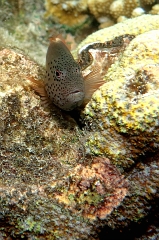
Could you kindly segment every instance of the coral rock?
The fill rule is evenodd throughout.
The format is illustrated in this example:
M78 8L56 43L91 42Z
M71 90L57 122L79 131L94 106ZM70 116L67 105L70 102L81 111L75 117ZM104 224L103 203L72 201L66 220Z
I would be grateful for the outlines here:
M146 163L138 163L135 168L129 172L129 175L127 179L129 182L129 192L120 205L115 213L115 210L111 215L111 217L109 217L105 220L106 224L110 225L113 228L121 227L121 224L118 222L122 222L122 227L127 226L128 222L129 224L133 221L133 222L137 222L145 216L152 213L151 212L150 205L149 205L153 200L157 205L158 200L158 196L159 180L158 182L159 174L159 155L158 153L152 157L148 157L144 159ZM145 238L148 239L150 238ZM153 238L156 239L158 238Z
M81 220L63 207L56 200L49 197L50 194L49 189L58 189L57 184L59 179L68 174L68 169L69 165L73 167L78 158L79 150L75 146L78 141L74 124L63 118L60 112L53 110L51 112L45 111L41 104L39 97L30 89L26 78L31 75L36 78L40 79L44 79L44 69L29 59L23 54L7 49L0 50L0 72L1 76L0 93L0 163L1 167L0 178L0 199L1 219L3 223L0 229L2 235L13 237L17 239L25 238L53 239L64 238L71 239L72 233L74 237L85 239L85 235L87 235L91 228L91 224L87 224L85 220Z
M0 202L1 216L0 237L2 240L9 239L39 239L43 240L48 239L88 239L92 240L99 239L98 235L99 227L106 225L112 228L120 228L129 226L130 222L137 222L143 219L148 213L152 205L151 202L156 200L157 194L159 169L158 162L159 156L155 156L145 159L145 163L135 165L127 172L121 173L109 158L99 157L87 156L85 150L89 149L85 144L84 140L88 138L88 132L84 129L82 132L75 123L71 122L61 114L61 111L56 109L52 106L49 110L41 106L41 102L39 98L29 87L27 79L30 75L37 79L43 79L44 75L44 69L21 53L16 50L6 49L0 50L0 72L1 76L0 93L0 162L1 169L0 176ZM148 82L148 89L154 90L158 83L154 75L156 70L154 64L147 64L143 69L142 75L149 73L147 78L151 77L151 82ZM105 127L112 129L112 136L105 136L110 140L107 147L111 147L111 141L113 134L118 136L117 130L105 122L103 126L98 121L99 117L106 109L99 109L93 119L95 124L98 122L100 128ZM132 94L135 94L136 86L132 84L126 87L133 89ZM126 60L126 52L129 53L133 45L130 44L124 54ZM134 43L138 46L137 39L133 39ZM138 87L143 96L142 88ZM147 89L144 84L143 91ZM102 101L96 108L102 105ZM154 50L155 52L155 45L153 40ZM113 117L109 123L114 121ZM154 127L152 134L156 131ZM97 147L100 147L99 141ZM114 150L116 143L114 142ZM127 154L127 158L131 157Z
M61 202L65 203L67 207L78 214L78 208L80 208L80 212L82 212L84 217L90 219L97 219L97 217L101 219L105 219L113 210L113 209L119 205L128 192L128 182L124 178L110 162L108 159L98 157L94 159L92 164L87 166L77 165L76 167L70 175L69 178L70 183L66 191L64 190L64 186L62 186L62 190L53 197L57 198Z
M146 12L145 11L143 8L139 7L135 8L132 12L132 17L137 17L142 15Z
M90 11L95 17L98 20L101 16L104 17L108 17L113 18L114 21L118 21L116 20L121 17L125 17L129 18L132 17L136 17L148 12L148 11L152 6L155 2L155 0L145 0L141 1L137 0L117 0L113 1L111 0L107 1L103 0L96 0L98 1L92 0L88 0L88 7Z
M155 4L152 8L150 12L148 13L155 15L157 15L158 14L159 16L159 4Z
M54 20L62 24L68 25L71 26L77 26L81 25L88 19L88 15L86 14L87 6L86 1L83 0L79 1L67 1L59 0L61 1L52 0L54 1L48 0L47 0L45 6L46 4L46 12L45 16L48 17L48 16L52 16Z
M158 29L159 27L159 16L157 15L143 15L133 19L129 19L123 22L124 23L119 23L111 27L104 29L102 29L88 36L85 40L81 42L75 52L73 53L76 59L77 58L78 52L78 51L86 45L90 44L94 42L103 42L111 40L118 36L126 34L137 35L151 30ZM146 25L145 23L146 21Z
M98 18L97 19L102 16L106 16L109 15L109 10L110 4L114 1L112 0L88 0L88 6L91 13L92 14L96 17L94 18Z
M123 54L122 57L111 66L105 76L106 83L95 92L91 100L84 110L84 117L86 121L90 122L93 130L93 132L87 142L87 151L97 154L103 154L113 160L113 163L119 166L126 167L130 166L139 155L143 155L148 151L154 151L159 145L158 131L159 123L158 119L159 111L159 106L158 102L159 94L159 47L159 30L155 30L137 36L137 37L130 42Z

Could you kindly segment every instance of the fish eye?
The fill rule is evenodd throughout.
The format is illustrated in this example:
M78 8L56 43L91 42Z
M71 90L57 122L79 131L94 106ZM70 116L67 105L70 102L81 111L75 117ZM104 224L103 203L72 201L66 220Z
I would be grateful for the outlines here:
M62 73L61 71L57 70L55 70L55 75L57 79L61 79Z

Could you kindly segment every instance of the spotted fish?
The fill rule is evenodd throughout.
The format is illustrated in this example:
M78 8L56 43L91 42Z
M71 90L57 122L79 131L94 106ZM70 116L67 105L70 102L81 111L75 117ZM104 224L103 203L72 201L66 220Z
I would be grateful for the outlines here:
M45 87L47 94L49 98L55 105L64 110L69 111L81 105L83 101L84 97L84 80L79 66L74 59L69 50L62 40L58 38L54 38L49 45L46 57L46 70Z
M46 76L44 82L37 81L32 78L28 79L34 84L32 86L35 91L39 93L43 100L53 103L60 108L66 111L70 111L77 107L82 106L89 102L93 94L101 85L105 83L103 78L111 64L117 59L121 52L123 52L125 48L133 38L135 36L128 35L124 35L115 38L114 40L108 41L104 43L100 43L96 42L87 46L79 54L79 59L78 64L74 59L70 51L62 39L58 38L52 38L47 52L46 59ZM91 62L93 59L93 63Z

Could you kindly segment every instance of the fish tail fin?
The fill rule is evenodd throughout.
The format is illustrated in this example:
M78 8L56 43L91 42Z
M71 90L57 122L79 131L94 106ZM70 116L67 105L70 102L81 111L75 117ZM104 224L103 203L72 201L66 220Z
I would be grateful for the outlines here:
M45 85L43 81L41 80L42 81L38 80L34 80L36 79L30 76L28 78L27 76L27 81L28 79L30 83L30 87L37 93L39 94L37 95L40 95L42 101L42 105L46 107L48 107L50 105L50 101L48 97L45 89Z

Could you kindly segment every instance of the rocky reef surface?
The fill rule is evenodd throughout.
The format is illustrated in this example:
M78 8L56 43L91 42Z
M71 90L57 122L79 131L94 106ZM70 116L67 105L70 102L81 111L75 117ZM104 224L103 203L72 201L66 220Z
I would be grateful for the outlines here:
M82 130L71 117L53 106L46 109L42 104L40 97L30 88L27 78L31 76L38 80L43 79L45 70L38 64L17 48L10 48L0 47L0 73L1 77L0 86L0 164L1 168L0 183L0 208L1 216L0 235L1 239L73 239L99 239L99 228L106 226L111 230L123 232L136 223L136 227L150 215L158 201L159 175L158 125L158 81L159 59L158 47L159 41L159 16L148 16L143 16L146 26L139 20L128 20L129 33L136 36L111 66L105 74L106 83L94 93L92 99L81 113L85 126ZM82 46L104 36L100 30L80 45ZM121 30L121 24L117 25L111 30L116 36L104 39L107 41L123 34ZM158 237L157 227L152 225L154 239ZM141 234L137 239L143 239L145 234ZM136 21L141 22L137 27ZM136 28L138 33L133 33ZM107 28L105 34L108 34Z
M100 25L100 28L108 27L113 25L117 22L122 22L129 18L134 18L146 14L151 14L155 15L159 14L159 5L157 1L153 0L123 0L86 0L88 1L82 0L76 1L70 0L72 1L56 0L45 0L46 12L46 16L51 16L55 21L71 26L78 26L84 24L93 16Z
M158 29L139 35L134 39L130 43L119 60L112 64L105 76L106 83L97 90L89 103L84 110L84 118L91 126L93 131L89 134L91 135L87 143L87 151L96 154L104 154L108 157L114 158L113 164L124 167L129 167L133 164L135 159L149 151L155 151L159 144L158 135L158 128L159 124L158 117L159 108L158 103L158 84L159 60L158 55L159 33Z

